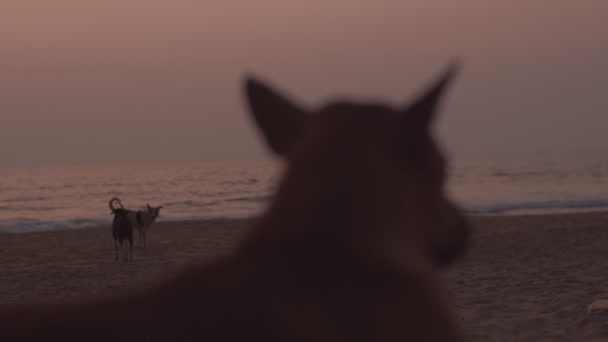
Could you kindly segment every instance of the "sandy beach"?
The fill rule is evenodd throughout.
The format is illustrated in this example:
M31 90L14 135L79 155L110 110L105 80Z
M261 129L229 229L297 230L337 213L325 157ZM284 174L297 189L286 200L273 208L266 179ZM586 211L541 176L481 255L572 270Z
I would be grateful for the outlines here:
M596 299L608 299L608 212L517 216L479 216L470 218L475 228L471 251L465 258L444 272L445 287L453 306L453 311L472 340L487 341L533 341L546 340L571 341L608 339L608 312L600 311L587 314L587 307ZM159 222L150 234L148 248L144 250L136 244L133 263L114 262L114 249L109 226L85 229L21 234L0 234L0 305L42 301L66 302L127 293L158 284L165 277L169 277L189 263L203 263L205 259L226 253L231 249L249 224L251 220L208 220L201 221Z

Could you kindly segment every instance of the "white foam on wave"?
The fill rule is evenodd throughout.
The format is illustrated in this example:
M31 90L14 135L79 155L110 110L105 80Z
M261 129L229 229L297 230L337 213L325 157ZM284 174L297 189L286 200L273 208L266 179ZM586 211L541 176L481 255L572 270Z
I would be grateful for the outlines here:
M558 198L551 198L549 194L545 197L512 198L508 199L496 199L474 200L463 202L460 207L467 213L474 214L503 214L527 212L568 212L577 211L596 210L608 208L608 194L599 194L595 195L583 195L555 196Z

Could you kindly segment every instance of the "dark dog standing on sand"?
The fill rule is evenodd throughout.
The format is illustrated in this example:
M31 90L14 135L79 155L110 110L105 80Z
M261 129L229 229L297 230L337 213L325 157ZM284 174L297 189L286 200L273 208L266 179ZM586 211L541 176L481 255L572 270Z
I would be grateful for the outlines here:
M109 206L114 217L112 225L112 235L114 239L115 251L115 260L118 260L118 245L120 245L121 254L124 262L128 261L132 261L133 233L133 228L128 216L129 211L124 208L118 198L115 197L109 200ZM114 208L114 202L118 203L121 208Z
M461 341L463 337L443 295L437 269L460 256L467 246L468 226L464 217L444 195L445 159L432 137L431 127L440 98L455 70L451 69L406 107L394 108L372 103L336 102L313 111L295 104L254 79L246 83L247 97L255 119L273 151L287 162L287 167L269 206L231 253L190 267L169 282L148 291L137 291L126 296L85 303L22 307L0 311L0 341L30 340L95 341L435 341L447 342Z

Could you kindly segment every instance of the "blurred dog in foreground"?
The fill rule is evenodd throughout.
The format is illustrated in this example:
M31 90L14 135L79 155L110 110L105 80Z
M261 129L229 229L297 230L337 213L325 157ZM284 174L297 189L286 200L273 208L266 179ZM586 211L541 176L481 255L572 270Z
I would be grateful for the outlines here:
M246 81L246 94L254 117L272 150L286 161L286 169L270 206L232 253L183 271L181 275L146 293L79 304L22 307L0 312L0 340L9 341L32 339L83 340L93 341L174 340L238 341L247 340L290 341L460 341L462 337L442 293L437 270L462 254L467 244L468 226L463 215L444 197L445 160L432 137L431 130L439 100L457 68L453 65L428 89L405 107L395 109L373 103L333 102L314 111L303 108L253 78Z

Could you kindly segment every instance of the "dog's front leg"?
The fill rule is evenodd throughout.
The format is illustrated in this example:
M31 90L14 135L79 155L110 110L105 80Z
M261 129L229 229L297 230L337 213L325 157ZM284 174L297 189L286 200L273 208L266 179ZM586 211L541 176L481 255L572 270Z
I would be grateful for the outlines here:
M130 236L129 241L129 258L132 263L133 260L132 254L133 248L133 238L134 237Z

